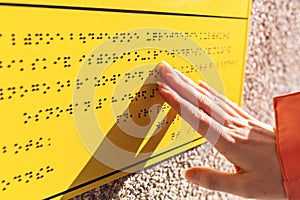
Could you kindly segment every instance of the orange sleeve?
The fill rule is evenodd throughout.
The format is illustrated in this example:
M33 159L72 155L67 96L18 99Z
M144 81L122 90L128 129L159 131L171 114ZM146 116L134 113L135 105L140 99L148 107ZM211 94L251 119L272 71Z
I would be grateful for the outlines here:
M274 105L276 125L276 138L277 150L279 157L284 180L283 182L285 189L287 195L289 199L300 199L300 92L295 93L291 94L274 98Z

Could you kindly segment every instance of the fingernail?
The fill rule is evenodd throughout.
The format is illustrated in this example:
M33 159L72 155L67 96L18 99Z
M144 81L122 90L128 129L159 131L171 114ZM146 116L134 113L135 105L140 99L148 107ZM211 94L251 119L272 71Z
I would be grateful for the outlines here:
M201 85L205 85L205 82L201 80L198 80L198 83Z
M205 82L201 80L198 80L199 85L205 87L205 88L209 88L208 84Z
M164 66L164 65L163 61L160 61L157 65L156 67L160 68L159 69Z
M159 69L159 70L162 69L172 69L172 68L168 62L167 64L167 62L163 60L159 62L157 66Z
M163 60L160 62L165 66L171 68L170 64L167 62Z

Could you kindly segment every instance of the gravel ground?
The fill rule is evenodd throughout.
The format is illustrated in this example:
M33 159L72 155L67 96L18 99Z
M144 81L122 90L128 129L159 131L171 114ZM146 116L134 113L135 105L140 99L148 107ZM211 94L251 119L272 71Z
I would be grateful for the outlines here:
M273 123L273 112L272 97L278 95L300 90L300 51L300 0L278 0L274 1L268 0L254 0L252 7L252 14L250 31L245 83L244 88L244 98L243 107L260 120L267 123ZM153 166L104 185L100 187L73 198L73 200L86 199L84 200L109 199L186 199L190 200L195 199L243 199L238 197L224 193L210 191L189 184L181 177L180 173L181 169L197 165L213 167L225 171L233 171L233 167L223 156L219 154L208 144L204 144Z

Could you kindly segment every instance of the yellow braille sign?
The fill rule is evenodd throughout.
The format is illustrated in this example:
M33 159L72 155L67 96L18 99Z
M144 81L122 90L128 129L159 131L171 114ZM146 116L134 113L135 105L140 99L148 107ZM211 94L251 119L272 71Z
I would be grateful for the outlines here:
M0 138L0 199L24 199L68 198L155 163L205 142L205 140L177 115L159 96L155 81L159 75L155 67L159 61L165 60L195 81L200 79L204 80L235 102L241 104L250 7L250 2L242 0L227 0L177 1L173 0L141 2L136 0L125 1L84 1L78 0L58 1L40 0L22 1L0 1L0 112L1 131Z

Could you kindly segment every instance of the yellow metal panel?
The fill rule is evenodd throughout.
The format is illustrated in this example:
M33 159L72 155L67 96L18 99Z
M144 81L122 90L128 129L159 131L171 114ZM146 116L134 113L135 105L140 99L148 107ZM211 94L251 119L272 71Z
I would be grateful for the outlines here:
M130 0L125 1L111 0L92 1L72 0L65 1L57 0L21 0L17 1L13 0L3 0L2 3L21 4L28 4L45 5L75 7L99 8L110 9L132 10L162 12L183 13L201 15L223 16L232 17L247 18L248 14L248 0L180 0L182 1L174 0L169 0L165 1L155 0L148 1Z
M150 110L147 106L155 103L162 103L154 90L155 100L148 99L144 101L130 102L142 95L142 91L151 92L156 86L137 87L133 92L131 87L148 79L150 71L159 60L165 60L195 80L199 79L210 80L212 85L218 88L218 80L214 81L205 76L214 66L205 59L209 55L215 63L215 76L219 74L224 85L224 93L235 102L241 102L248 20L244 19L167 15L140 13L128 13L101 11L10 6L0 6L1 29L0 36L0 119L1 126L0 143L1 170L0 175L0 199L28 198L38 199L65 194L69 197L77 193L107 182L133 171L157 162L204 142L202 138L189 127L164 104L160 111L169 112L167 116L158 114L156 119L145 133L155 131L157 123L162 124L164 116L170 123L162 134L157 134L153 137L146 135L138 139L122 135L117 120L125 119L126 109L132 110L132 119L143 126L149 123L148 112L139 111L141 105ZM194 41L205 50L199 54L204 60L195 67L200 70L191 70L191 65L186 58L187 50L172 51L172 44L168 50L151 47L150 43L138 40L147 38L160 44L176 41L178 35L180 42L183 38ZM123 163L125 169L120 172L106 161L100 163L96 153L103 153L101 146L107 138L135 155L133 162ZM101 5L79 3L72 1L68 5L104 7L155 10L154 4L137 4L104 1ZM94 116L103 134L91 138L85 136L93 132L92 128L86 127L86 133L79 130L78 120L88 125ZM193 12L197 10L193 3L189 4L184 3L182 8L177 4L162 4L163 11L172 11ZM109 66L101 75L93 72L87 76L79 71L109 60ZM90 83L94 86L90 98L85 98L88 93L76 93ZM237 1L243 3L245 10L249 3L243 1ZM139 72L143 72L138 80L133 78L134 74L138 78ZM121 52L124 54L108 56L115 52ZM142 66L141 71L135 70L136 66ZM138 155L151 152L147 157ZM206 3L206 10L213 10ZM232 11L229 16L235 16L236 12ZM167 39L170 35L164 33L176 34ZM130 140L117 140L123 137ZM84 117L86 112L92 114ZM202 10L201 14L209 14ZM220 16L227 13L219 12ZM221 2L216 9L221 8ZM129 80L128 71L132 79ZM124 50L131 47L130 51ZM126 85L128 80L131 85ZM74 116L74 112L80 113Z

